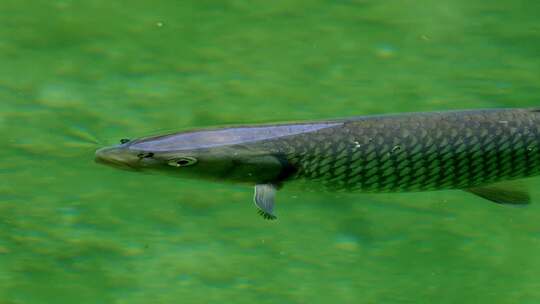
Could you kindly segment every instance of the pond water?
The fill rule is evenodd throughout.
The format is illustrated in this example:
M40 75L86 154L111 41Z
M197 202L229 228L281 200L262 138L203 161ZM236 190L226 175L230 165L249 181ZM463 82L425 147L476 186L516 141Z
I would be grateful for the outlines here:
M540 292L540 181L529 181L534 204L521 209L497 205L460 191L396 194L343 194L279 191L279 220L267 222L255 213L251 187L120 171L94 163L94 150L121 140L168 131L219 125L324 119L383 113L471 108L528 107L540 106L540 1L375 1L371 0L297 1L198 0L188 1L4 1L0 5L0 159L0 303L443 303L539 303Z

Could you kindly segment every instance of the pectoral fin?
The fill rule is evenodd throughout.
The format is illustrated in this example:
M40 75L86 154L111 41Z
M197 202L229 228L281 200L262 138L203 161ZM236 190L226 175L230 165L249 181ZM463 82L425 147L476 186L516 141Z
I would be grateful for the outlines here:
M272 220L277 218L273 213L275 197L277 190L276 186L272 184L259 184L255 186L254 198L254 202L258 209L260 214L266 219L270 219Z
M505 183L501 183L468 189L464 190L483 198L499 204L525 205L530 203L530 196L526 187L525 184L518 182L509 182Z

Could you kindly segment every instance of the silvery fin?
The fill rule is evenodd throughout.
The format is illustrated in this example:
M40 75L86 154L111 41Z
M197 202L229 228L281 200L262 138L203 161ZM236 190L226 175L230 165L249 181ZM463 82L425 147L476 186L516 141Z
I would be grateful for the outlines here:
M266 219L273 220L277 218L273 213L275 197L277 190L276 186L272 184L259 184L255 186L254 197L254 202L258 209L260 214Z
M469 192L483 198L499 204L524 205L530 203L530 196L525 185L520 182L505 182L486 186L467 189L465 191Z

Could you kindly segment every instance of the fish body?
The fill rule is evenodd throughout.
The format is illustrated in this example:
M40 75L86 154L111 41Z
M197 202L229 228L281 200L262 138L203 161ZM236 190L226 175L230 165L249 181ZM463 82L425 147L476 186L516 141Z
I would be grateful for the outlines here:
M255 202L265 217L273 219L274 192L289 181L299 180L329 191L391 192L463 189L494 201L519 203L529 198L521 192L487 187L500 182L540 175L540 109L493 109L368 116L326 121L232 127L181 132L126 141L120 145L98 150L95 157L98 161L138 170L146 169L211 179L255 184Z

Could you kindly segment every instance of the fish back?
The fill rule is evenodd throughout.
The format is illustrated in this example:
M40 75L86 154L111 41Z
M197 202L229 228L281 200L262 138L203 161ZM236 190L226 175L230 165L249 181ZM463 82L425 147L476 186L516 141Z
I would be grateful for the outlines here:
M278 139L265 143L274 150L286 156L290 165L295 168L295 174L291 178L317 182L329 190L354 190L383 192L396 191L418 191L455 188L462 189L509 179L516 179L540 174L540 109L507 110L491 110L420 113L354 118L334 127Z

